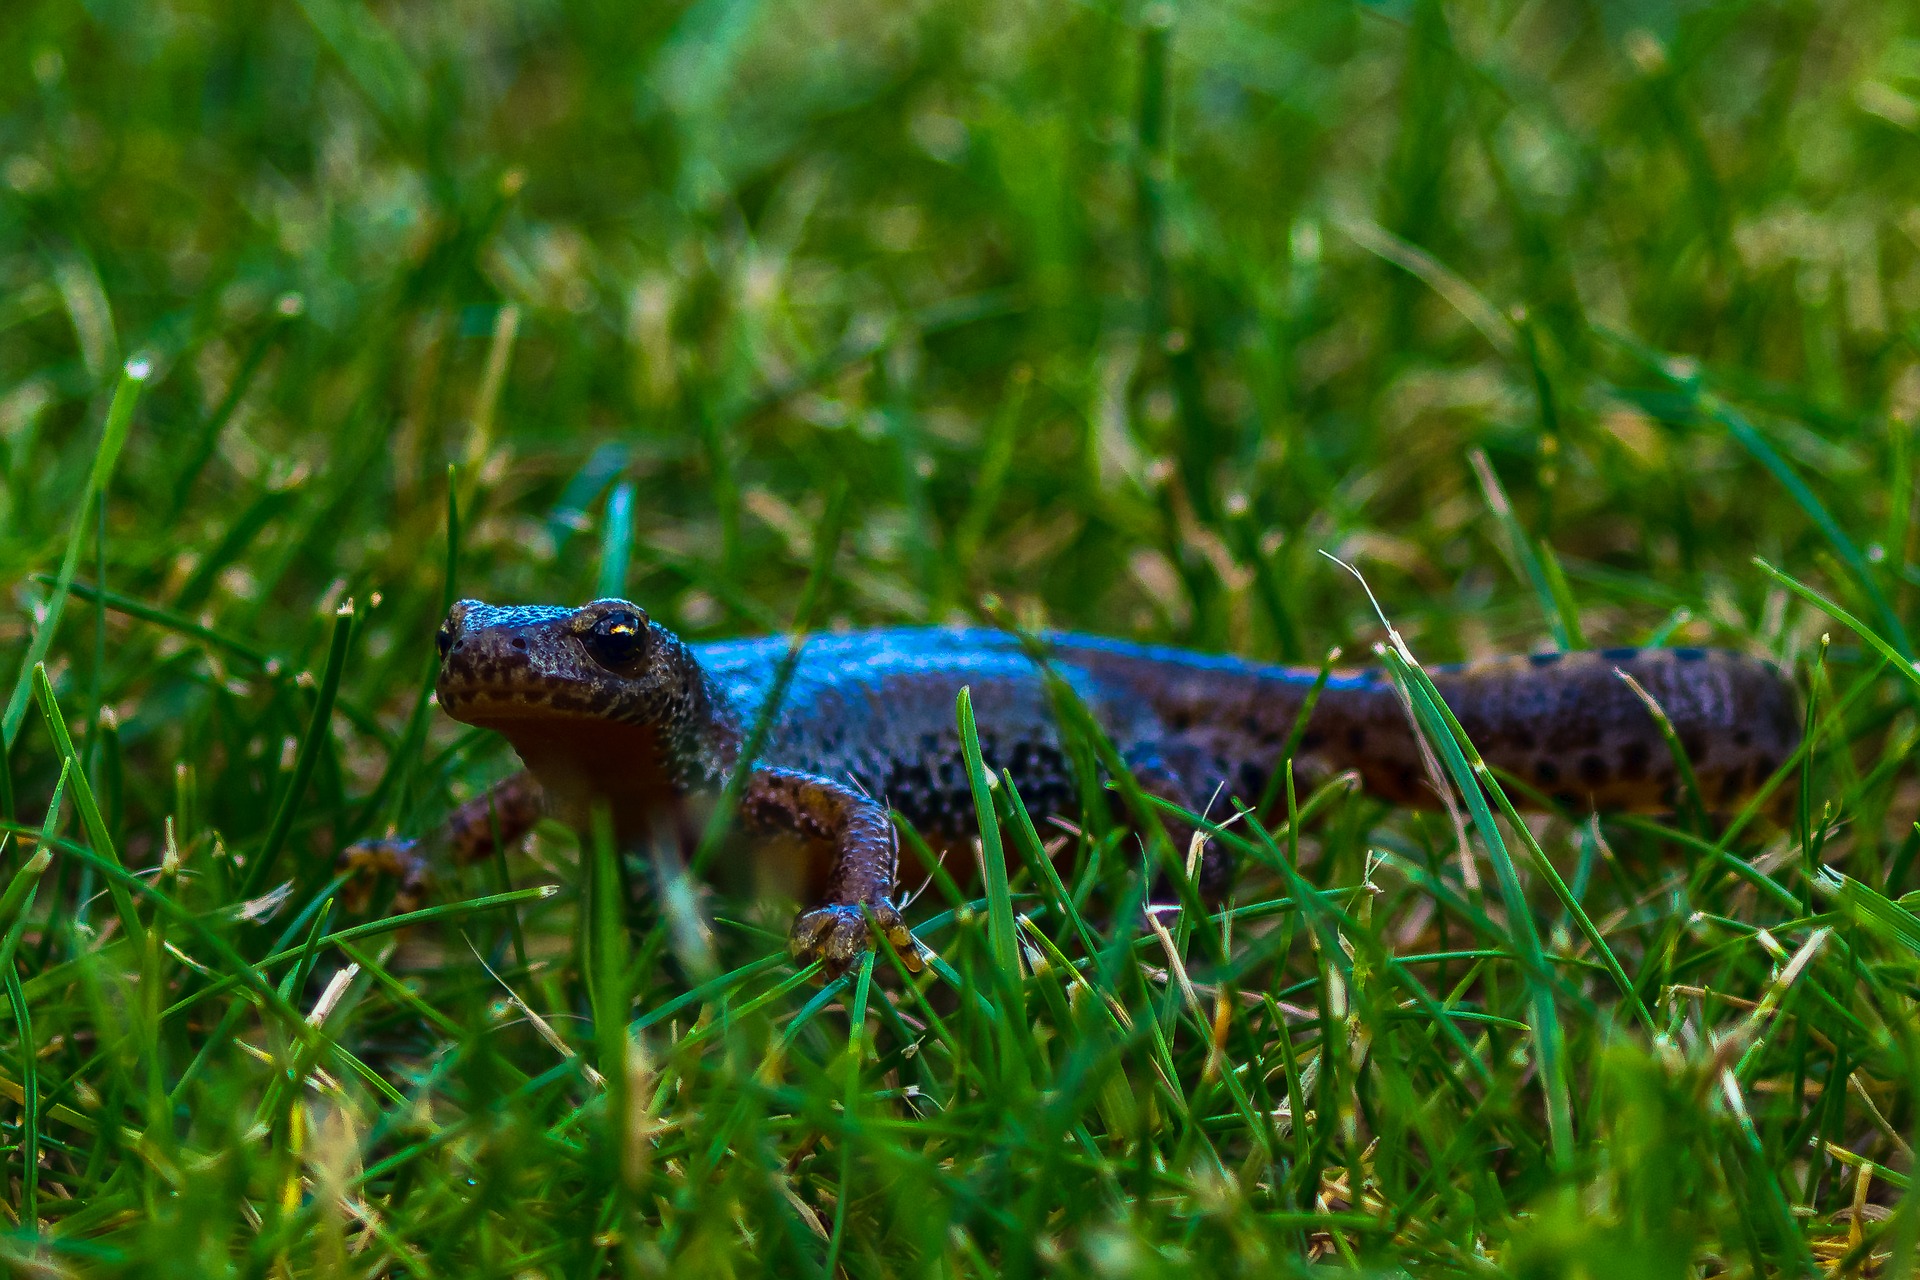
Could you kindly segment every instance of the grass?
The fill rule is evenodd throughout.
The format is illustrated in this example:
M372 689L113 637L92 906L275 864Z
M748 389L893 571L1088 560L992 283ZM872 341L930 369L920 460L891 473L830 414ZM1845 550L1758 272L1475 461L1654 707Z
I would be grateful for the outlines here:
M713 0L645 6L20 0L0 27L0 674L6 688L0 865L0 1259L25 1275L1290 1274L1522 1275L1911 1274L1920 1214L1911 1185L1920 1075L1920 791L1913 474L1920 368L1920 26L1893 4L1326 3L1036 6ZM453 726L429 704L433 628L450 598L572 602L619 590L689 637L962 618L1075 627L1317 666L1331 648L1368 658L1387 638L1367 596L1327 555L1359 567L1407 649L1383 649L1466 801L1460 819L1388 809L1335 784L1241 799L1265 816L1212 829L1244 868L1227 908L1143 914L1153 869L1181 867L1137 787L1102 797L1057 875L1017 794L969 763L1008 870L977 888L936 875L910 917L939 960L914 977L887 955L823 988L785 959L783 909L707 892L664 859L552 828L503 861L447 874L424 910L399 921L347 911L333 855L358 836L423 829L512 764L500 741ZM1518 818L1415 664L1549 646L1725 644L1789 663L1808 692L1808 746L1778 780L1793 802L1653 819Z

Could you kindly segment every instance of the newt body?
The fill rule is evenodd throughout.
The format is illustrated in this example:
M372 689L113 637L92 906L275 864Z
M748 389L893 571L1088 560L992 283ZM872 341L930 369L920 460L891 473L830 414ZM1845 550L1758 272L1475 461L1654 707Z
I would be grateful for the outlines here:
M807 640L742 795L737 825L748 838L776 842L807 871L813 901L792 929L795 954L844 968L868 944L867 914L907 958L910 940L895 905L895 844L886 809L896 809L938 849L963 845L976 831L956 725L955 696L969 686L987 765L1008 771L1035 819L1077 816L1079 795L1043 672L1014 637L989 630L921 628L820 635ZM581 825L597 801L609 805L620 841L693 837L722 790L789 648L785 637L688 645L626 601L600 600L578 609L455 604L440 633L439 703L453 718L505 734L529 769L455 815L449 842L468 857L491 847L491 831L514 840L545 810ZM1670 648L1535 655L1433 670L1434 681L1487 762L1573 807L1651 810L1674 806L1677 766L1652 714L1619 673L1630 674L1667 713L1709 807L1732 805L1767 778L1793 751L1801 733L1794 689L1773 665L1721 650ZM1072 634L1046 636L1049 664L1093 714L1143 788L1194 812L1228 816L1231 796L1250 803L1263 793L1318 672ZM1379 671L1334 673L1300 739L1298 761L1306 771L1354 770L1367 791L1398 804L1438 802L1397 692ZM1203 870L1203 885L1219 889L1230 871L1216 859Z

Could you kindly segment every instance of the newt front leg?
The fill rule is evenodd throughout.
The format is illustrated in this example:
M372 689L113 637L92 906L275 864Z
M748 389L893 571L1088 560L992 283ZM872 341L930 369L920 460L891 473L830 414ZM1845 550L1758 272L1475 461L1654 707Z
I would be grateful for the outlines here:
M390 837L356 842L340 854L339 867L350 875L349 897L356 909L363 909L375 879L388 876L397 882L394 905L401 912L418 908L433 877L428 845L442 847L454 862L463 864L487 859L499 848L512 848L538 821L545 811L545 798L538 782L524 769L493 785L484 793L458 807L428 842Z
M790 932L790 947L797 960L820 960L831 977L847 971L868 946L870 933L877 931L913 972L923 967L913 939L893 901L897 864L895 836L885 809L855 790L831 779L790 769L756 768L744 790L739 814L745 824L762 832L793 834L828 847L831 861L823 903L799 915Z

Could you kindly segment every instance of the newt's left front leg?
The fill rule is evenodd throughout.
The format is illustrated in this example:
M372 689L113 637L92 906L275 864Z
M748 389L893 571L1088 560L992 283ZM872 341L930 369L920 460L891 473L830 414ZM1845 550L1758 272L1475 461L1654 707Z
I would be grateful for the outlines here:
M798 960L822 960L830 977L847 971L869 945L869 913L874 928L914 972L922 967L912 938L893 900L898 853L886 809L852 788L828 778L787 769L763 768L755 770L745 789L739 814L749 828L792 834L828 847L832 859L823 903L798 916L790 932L790 947Z
M342 851L337 865L349 874L348 899L354 910L364 909L377 879L385 876L398 882L392 909L399 913L414 910L422 904L434 873L428 849L443 853L450 861L463 864L492 857L496 849L514 846L537 822L547 808L546 797L530 772L522 770L491 786L485 793L459 806L436 832L422 840L388 837L359 841Z

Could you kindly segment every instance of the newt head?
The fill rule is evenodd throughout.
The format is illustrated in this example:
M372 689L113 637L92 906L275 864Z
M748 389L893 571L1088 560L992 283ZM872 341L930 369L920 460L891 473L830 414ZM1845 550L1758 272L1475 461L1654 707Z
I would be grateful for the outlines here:
M652 623L642 608L621 599L600 599L576 609L542 606L499 607L468 599L454 604L435 639L443 663L436 690L440 706L456 720L513 734L515 727L575 719L634 724L652 723L684 683L685 650L670 633Z

